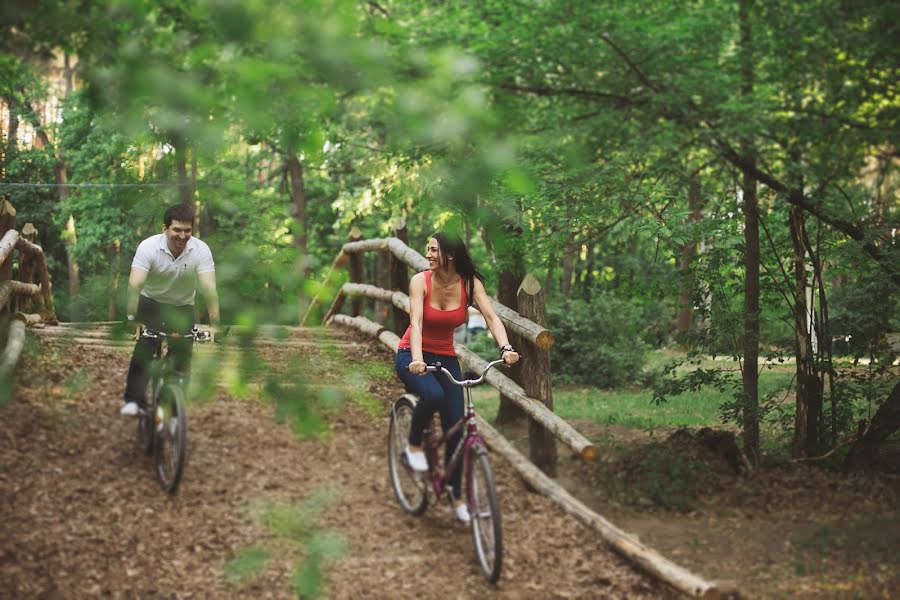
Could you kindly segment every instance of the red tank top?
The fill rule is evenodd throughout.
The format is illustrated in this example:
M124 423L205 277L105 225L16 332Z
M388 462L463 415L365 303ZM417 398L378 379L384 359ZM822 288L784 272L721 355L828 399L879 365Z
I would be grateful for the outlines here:
M432 307L431 302L432 285L431 276L431 271L425 271L426 291L423 306L422 341L422 348L423 352L454 356L456 355L453 343L453 333L458 326L466 322L467 316L467 298L465 286L465 279L461 277L460 285L461 289L459 308L451 310L441 310ZM410 339L411 331L408 327L400 342L398 349L410 349Z

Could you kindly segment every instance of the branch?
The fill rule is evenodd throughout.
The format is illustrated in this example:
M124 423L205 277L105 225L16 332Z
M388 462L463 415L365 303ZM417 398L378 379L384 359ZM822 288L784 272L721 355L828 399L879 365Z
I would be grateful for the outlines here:
M567 96L597 100L611 100L619 106L624 108L645 105L645 101L636 101L631 97L605 92L593 90L571 89L559 89L541 86L522 86L510 83L503 83L500 87L505 90L516 93L528 93L540 96Z
M631 60L629 56L617 45L612 41L610 35L605 32L600 36L625 62L628 66L638 77L642 83L655 92L659 92L660 90L643 72L635 62Z

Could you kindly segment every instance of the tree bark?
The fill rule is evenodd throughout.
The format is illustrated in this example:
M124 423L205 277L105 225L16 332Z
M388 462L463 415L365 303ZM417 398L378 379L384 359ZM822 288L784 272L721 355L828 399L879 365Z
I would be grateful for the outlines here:
M534 347L529 350L528 368L520 371L520 384L527 395L540 401L551 411L553 410L553 399L551 381L551 368L549 351ZM557 461L557 450L554 436L535 419L529 418L529 448L531 461L550 477L556 477ZM533 275L527 274L517 292L519 312L522 316L542 325L547 324L545 300L545 295L537 279Z
M743 347L744 363L742 367L743 401L743 436L744 450L752 464L758 464L759 454L758 372L759 336L760 255L757 183L751 169L743 169L743 194L742 203L744 218L744 236L745 240L744 265L745 271L743 321ZM749 19L749 6L753 0L739 0L741 69L743 81L741 95L752 95L754 82L753 44L751 27ZM756 161L753 143L747 140L744 145L745 158L748 164L755 167Z
M563 250L562 267L562 275L560 283L560 293L564 298L568 298L570 294L572 285L572 280L574 269L576 244L570 240L566 242Z
M80 287L80 269L74 253L77 242L77 236L74 217L70 213L66 226L66 240L69 286L70 305L74 302L78 295Z
M108 248L109 272L110 287L111 293L109 293L107 319L114 322L117 318L118 295L120 276L119 264L120 256L120 240L116 239Z
M307 257L308 249L307 197L306 199L304 175L301 162L295 152L289 152L285 159L285 166L290 182L290 189L292 205L291 212L296 224L296 230L294 234L294 244L300 254L304 266L302 271L306 272L308 263Z
M185 140L179 136L172 141L175 148L175 160L177 176L179 201L183 204L193 205L194 197L194 192L193 187L189 180L187 170L188 146Z
M19 121L12 105L8 105L9 114L8 115L7 137L6 144L6 151L4 159L3 181L8 181L9 177L9 168L15 158L17 148L18 138L17 134Z
M682 338L690 331L693 321L693 313L692 292L690 282L690 270L698 254L699 242L693 241L683 245L680 250L679 271L680 269L678 304L678 312L676 318L676 335ZM693 223L698 222L702 217L702 193L698 172L690 174L688 193L688 203L690 211L689 221Z
M794 458L817 456L819 452L819 430L818 425L821 412L821 391L817 373L815 354L812 341L812 306L808 305L807 297L811 284L807 275L807 255L804 239L805 234L804 213L799 207L792 206L790 212L790 229L794 251L794 310L796 377L796 407L792 454Z

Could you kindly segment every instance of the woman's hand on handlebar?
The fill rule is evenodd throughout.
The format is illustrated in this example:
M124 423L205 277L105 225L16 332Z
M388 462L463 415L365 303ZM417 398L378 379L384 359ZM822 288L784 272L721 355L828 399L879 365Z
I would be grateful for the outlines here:
M505 364L510 365L515 364L520 358L518 353L513 350L509 350L502 353L502 358Z
M409 364L408 369L411 373L421 376L425 375L427 373L426 368L426 362L419 360L414 360Z

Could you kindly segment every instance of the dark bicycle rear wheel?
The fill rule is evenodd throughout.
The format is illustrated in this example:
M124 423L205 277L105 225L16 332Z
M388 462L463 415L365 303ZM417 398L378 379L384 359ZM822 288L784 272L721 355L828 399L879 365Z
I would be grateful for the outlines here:
M154 454L157 478L162 489L169 494L175 493L180 482L186 457L187 424L183 391L179 385L167 384L160 391L156 408L155 419L155 433Z
M405 395L392 404L387 442L388 463L391 483L396 497L402 508L407 512L416 516L422 515L427 508L427 478L422 474L417 474L403 459L403 453L411 423L415 401L413 396Z
M476 556L486 578L493 584L499 579L502 567L502 531L500 507L489 459L486 449L480 445L473 445L467 457L467 498L471 521L471 529Z

